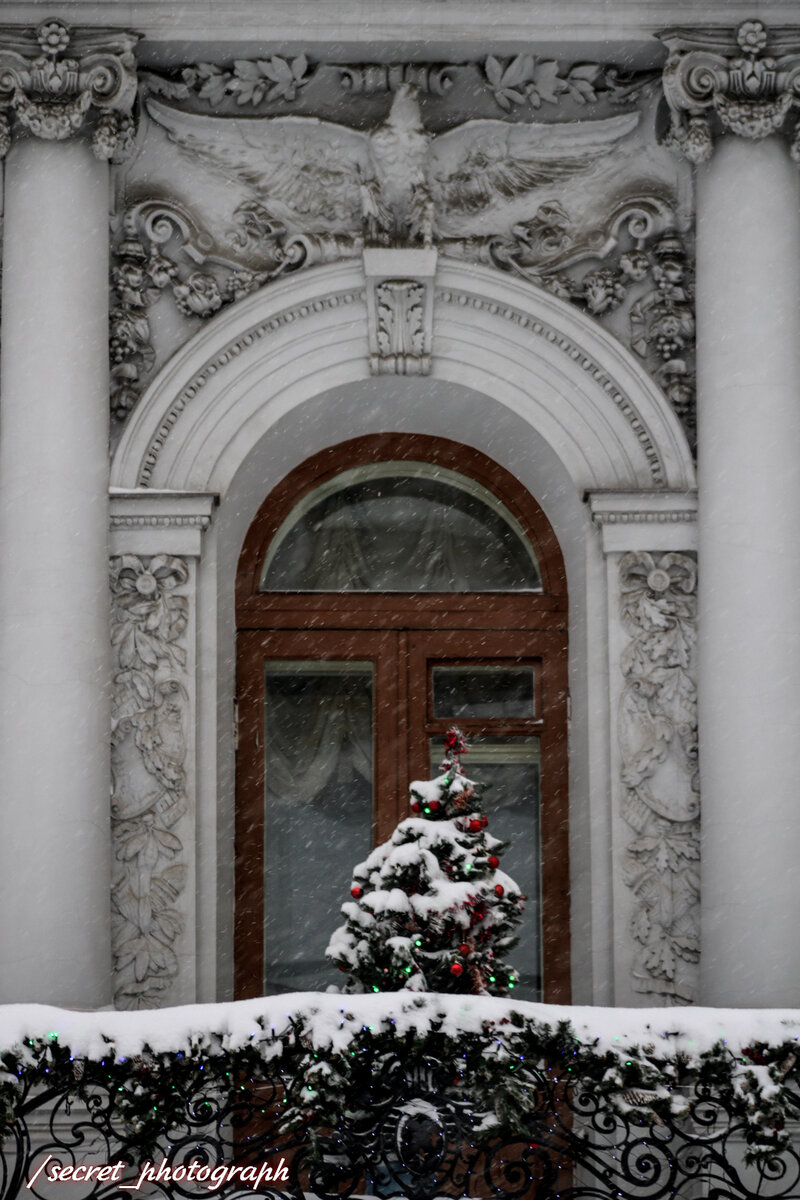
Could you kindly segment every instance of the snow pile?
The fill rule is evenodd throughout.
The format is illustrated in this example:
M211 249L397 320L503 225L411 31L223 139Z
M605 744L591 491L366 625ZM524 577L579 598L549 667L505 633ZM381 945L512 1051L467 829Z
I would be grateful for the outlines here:
M426 994L412 995L396 993L340 995L317 993L296 993L221 1004L197 1005L138 1012L81 1012L36 1004L0 1005L0 1054L31 1042L56 1041L77 1056L93 1060L136 1056L147 1050L157 1053L188 1053L195 1044L217 1045L224 1050L283 1037L295 1026L303 1025L318 1048L338 1042L341 1029L369 1027L425 1036L435 1024L449 1036L479 1032L508 1023L514 1014L524 1023L554 1027L567 1022L579 1043L601 1054L649 1044L669 1046L670 1051L694 1060L723 1042L734 1055L753 1045L776 1046L800 1039L800 1009L618 1008L548 1005L493 997Z

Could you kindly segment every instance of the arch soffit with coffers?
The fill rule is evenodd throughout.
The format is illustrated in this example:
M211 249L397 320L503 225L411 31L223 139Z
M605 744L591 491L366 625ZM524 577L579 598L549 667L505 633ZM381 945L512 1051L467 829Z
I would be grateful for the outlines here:
M432 377L487 395L521 418L551 445L579 492L589 489L689 489L696 485L694 467L683 429L660 389L628 350L590 318L548 292L489 268L441 260L436 278ZM276 424L307 401L332 388L370 379L365 282L361 264L350 261L315 268L264 288L215 317L162 368L133 413L112 460L111 483L117 487L215 491L224 495L253 446Z

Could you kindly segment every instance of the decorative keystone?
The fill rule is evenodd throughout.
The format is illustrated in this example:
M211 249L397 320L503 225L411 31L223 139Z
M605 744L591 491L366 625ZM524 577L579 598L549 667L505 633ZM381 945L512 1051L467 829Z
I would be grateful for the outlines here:
M431 369L433 326L433 289L437 258L437 249L367 248L364 252L371 374L428 375Z
M50 141L67 140L84 129L91 119L93 150L99 159L121 162L133 149L134 125L131 113L137 90L136 62L132 52L139 35L108 29L74 31L61 20L53 19L42 22L34 32L0 26L0 157L5 156L11 146L12 120L30 135Z
M769 32L759 20L747 20L735 32L709 28L688 32L670 29L659 35L670 51L663 73L663 89L671 111L672 121L668 142L696 164L708 160L713 152L713 116L722 129L751 140L758 140L784 130L791 110L800 106L800 30L781 29ZM795 123L792 130L791 157L800 165L800 124Z

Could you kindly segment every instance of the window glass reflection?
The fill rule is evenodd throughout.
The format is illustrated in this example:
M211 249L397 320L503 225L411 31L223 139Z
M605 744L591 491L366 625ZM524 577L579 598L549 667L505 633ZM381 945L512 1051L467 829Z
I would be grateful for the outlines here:
M541 578L534 554L518 523L501 503L473 482L443 469L435 476L424 470L386 473L386 464L380 465L384 473L373 476L369 469L347 472L302 501L279 530L268 555L261 583L261 590L443 592L541 590Z

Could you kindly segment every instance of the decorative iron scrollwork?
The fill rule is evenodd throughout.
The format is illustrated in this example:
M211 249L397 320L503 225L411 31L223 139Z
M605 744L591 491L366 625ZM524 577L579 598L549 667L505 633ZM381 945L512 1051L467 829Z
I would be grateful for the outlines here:
M526 1112L488 1113L467 1082L453 1078L452 1065L426 1054L376 1056L364 1075L363 1108L345 1110L325 1129L306 1121L288 1130L281 1115L297 1105L304 1080L281 1055L255 1072L229 1062L228 1085L221 1086L222 1069L205 1085L199 1061L179 1063L158 1077L174 1094L164 1100L170 1114L169 1132L159 1129L159 1112L138 1121L122 1115L118 1100L120 1062L73 1061L67 1080L62 1070L52 1088L21 1073L17 1089L16 1119L0 1152L0 1199L46 1195L39 1181L26 1187L47 1154L62 1164L85 1161L126 1164L124 1179L139 1179L142 1159L179 1166L283 1162L289 1177L279 1188L261 1187L261 1193L301 1198L310 1192L322 1197L366 1195L427 1200L447 1195L497 1200L594 1200L611 1195L626 1200L667 1200L702 1193L732 1200L767 1194L774 1200L795 1197L800 1185L800 1158L795 1148L746 1160L744 1125L733 1115L729 1096L709 1079L694 1080L683 1117L645 1116L647 1096L631 1093L629 1113L611 1107L598 1092L565 1083L563 1073L520 1064L520 1082L530 1097ZM154 1179L147 1184L152 1195L171 1197L206 1194L207 1188L186 1182ZM105 1200L120 1194L116 1182L87 1185L85 1200ZM245 1194L243 1184L236 1179L213 1192L225 1196Z

